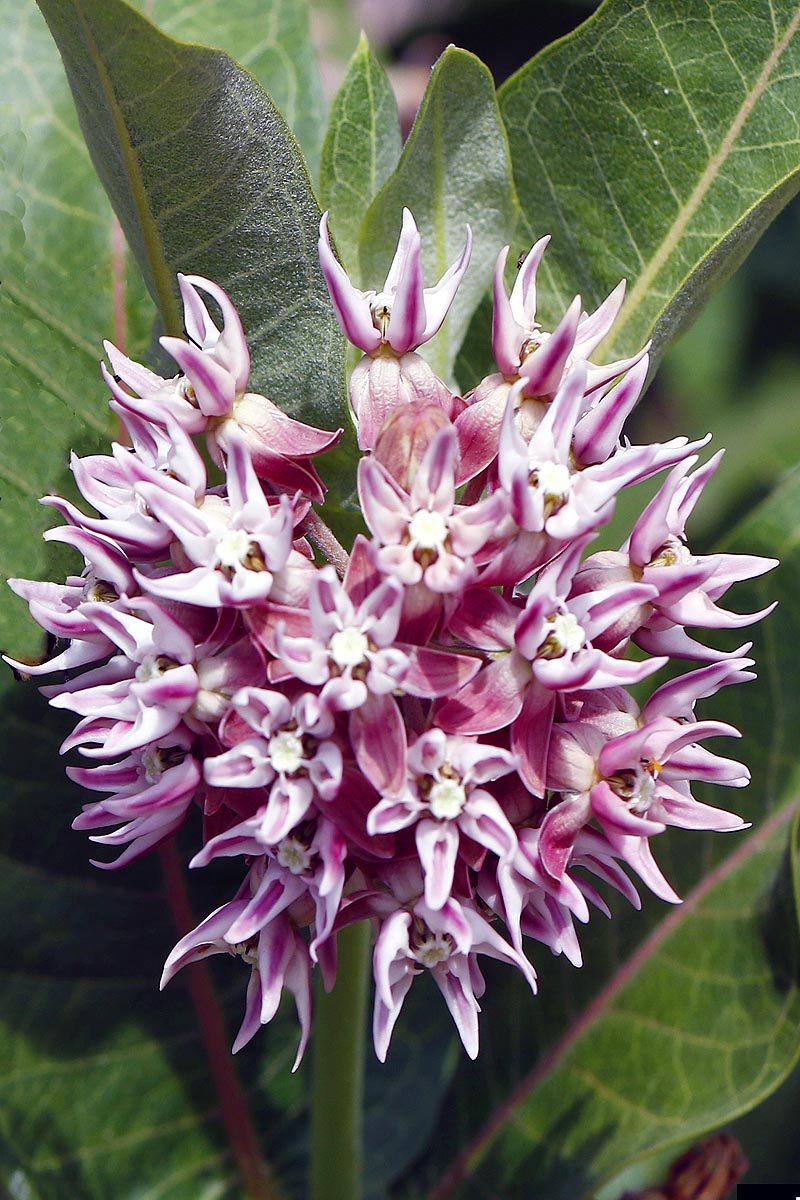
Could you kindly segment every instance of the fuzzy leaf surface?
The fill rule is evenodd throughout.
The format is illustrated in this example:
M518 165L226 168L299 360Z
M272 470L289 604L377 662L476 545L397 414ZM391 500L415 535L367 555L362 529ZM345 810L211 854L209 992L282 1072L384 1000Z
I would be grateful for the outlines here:
M182 270L215 279L228 291L241 314L253 358L252 386L292 413L329 427L342 423L343 343L317 262L316 243L319 212L304 161L289 127L258 83L223 52L170 39L121 0L42 0L40 5L62 56L90 151L168 330L181 332L175 273Z
M404 205L412 211L421 234L426 286L433 286L463 249L467 224L471 225L474 241L471 264L441 332L421 351L441 377L448 379L471 316L490 282L496 255L515 227L516 209L506 137L499 114L492 78L487 68L472 54L450 46L435 65L416 120L396 170L370 206L362 229L360 255L364 285L380 289L398 241Z
M511 147L516 186L524 216L518 232L520 251L546 232L554 236L541 274L549 300L543 308L545 326L558 318L577 291L589 310L622 278L628 279L628 295L619 320L604 348L610 358L635 350L653 335L656 359L714 288L737 267L769 222L800 187L800 10L794 0L757 0L744 6L707 0L609 0L573 34L547 48L503 85L498 96Z
M307 0L239 0L223 5L217 0L201 0L193 4L184 0L152 0L151 4L140 1L137 5L166 33L173 37L223 49L259 81L291 128L301 147L312 177L316 179L324 124L325 101L309 28L309 6Z

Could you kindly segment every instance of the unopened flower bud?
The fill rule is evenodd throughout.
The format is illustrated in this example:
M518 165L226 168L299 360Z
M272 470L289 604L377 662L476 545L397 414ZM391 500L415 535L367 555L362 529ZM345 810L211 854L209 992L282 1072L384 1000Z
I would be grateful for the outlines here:
M423 458L437 432L449 424L446 414L438 404L427 401L415 401L394 410L383 424L375 445L375 456L404 490L410 491Z

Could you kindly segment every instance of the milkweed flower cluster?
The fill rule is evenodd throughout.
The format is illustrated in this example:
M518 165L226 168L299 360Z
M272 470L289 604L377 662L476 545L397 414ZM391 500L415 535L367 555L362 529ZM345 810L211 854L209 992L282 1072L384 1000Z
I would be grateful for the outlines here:
M732 583L767 571L772 560L733 554L695 555L686 541L685 525L720 457L697 466L705 440L631 445L621 430L646 381L648 352L600 366L591 357L611 328L623 299L622 284L590 315L577 297L552 333L536 321L536 274L548 239L539 240L521 265L510 296L504 283L508 247L499 255L494 282L493 348L498 370L463 397L454 394L417 351L440 327L469 263L471 242L435 287L424 287L420 235L406 210L397 252L381 291L360 291L350 282L320 224L320 260L340 326L363 355L349 382L359 442L358 493L369 536L357 536L344 569L316 559L306 531L325 490L313 460L339 436L298 423L248 387L250 356L239 317L224 291L205 278L180 277L187 338L162 338L179 371L164 379L108 345L105 379L128 442L71 464L92 516L57 496L44 498L66 521L44 536L73 546L86 565L62 585L11 580L38 623L66 647L42 665L12 663L27 674L66 673L43 690L52 705L79 718L64 746L92 764L67 768L70 777L95 795L73 824L118 856L97 866L120 868L174 833L194 810L202 815L202 843L190 865L207 869L221 856L242 861L242 886L175 946L165 965L163 983L188 963L222 952L245 960L251 975L236 1051L275 1014L284 988L294 995L301 1028L298 1062L311 1029L311 973L317 965L328 988L336 976L336 931L364 918L374 925L374 1044L382 1060L414 976L431 971L470 1056L477 1055L482 955L512 964L535 990L530 941L581 964L575 924L607 908L599 883L640 904L632 875L666 902L678 899L653 857L650 841L667 828L737 830L742 819L693 798L694 781L743 786L747 768L704 747L705 740L738 731L694 714L697 701L752 677L749 644L723 654L685 631L745 626L765 614L735 614L717 603ZM664 480L619 550L593 548L621 490L661 473ZM629 691L672 661L689 665L640 706ZM203 437L220 476L211 480L196 439ZM204 295L220 308L222 328L209 315Z

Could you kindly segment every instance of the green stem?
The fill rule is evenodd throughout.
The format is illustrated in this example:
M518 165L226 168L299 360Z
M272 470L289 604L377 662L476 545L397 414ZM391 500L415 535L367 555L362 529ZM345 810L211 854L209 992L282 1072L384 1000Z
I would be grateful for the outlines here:
M347 927L338 933L338 962L337 981L330 995L320 994L315 1011L315 1028L311 1136L311 1200L359 1200L362 1195L362 1123L365 1032L370 935L370 923L362 922Z

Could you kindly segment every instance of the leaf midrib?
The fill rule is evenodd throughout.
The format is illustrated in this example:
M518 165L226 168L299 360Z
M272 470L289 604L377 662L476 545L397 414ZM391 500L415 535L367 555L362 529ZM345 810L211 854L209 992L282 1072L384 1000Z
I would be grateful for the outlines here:
M614 346L620 346L622 332L634 317L643 299L680 241L689 223L699 209L703 200L716 180L722 167L729 157L744 124L763 93L780 59L800 25L800 8L798 8L784 35L774 46L754 86L746 95L717 152L713 155L686 203L682 207L666 235L628 293L614 329Z
M143 242L154 285L157 303L166 331L178 335L182 332L183 324L172 288L172 274L167 266L163 244L145 186L140 162L133 146L116 91L112 82L81 0L73 0L74 8L84 34L91 58L94 62L119 142L134 205L142 232Z

